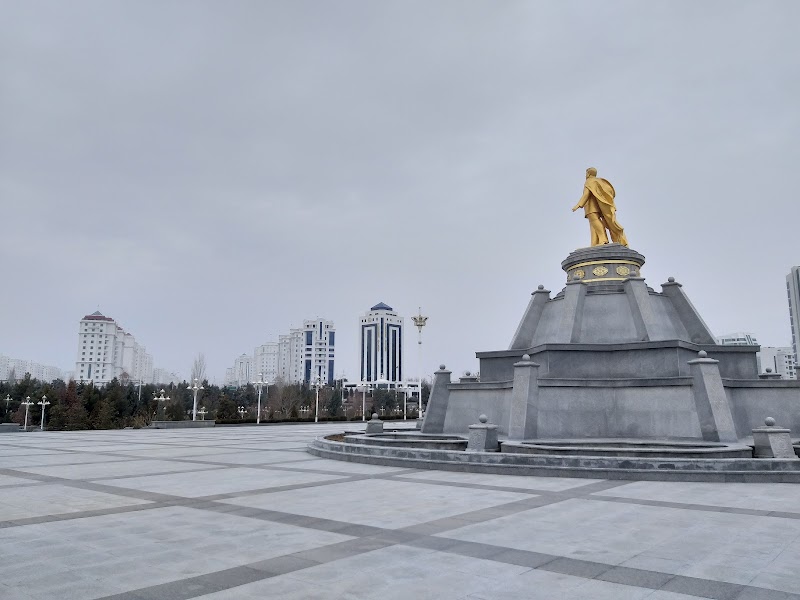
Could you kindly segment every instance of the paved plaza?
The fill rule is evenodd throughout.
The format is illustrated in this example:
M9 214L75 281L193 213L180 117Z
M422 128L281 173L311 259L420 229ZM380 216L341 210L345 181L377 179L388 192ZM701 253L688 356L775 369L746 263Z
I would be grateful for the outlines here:
M486 475L384 467L317 459L304 451L312 437L342 430L342 425L307 425L231 427L196 430L141 430L7 434L0 436L0 600L115 598L120 600L227 599L494 599L688 600L692 598L737 599L800 599L800 485L637 482Z

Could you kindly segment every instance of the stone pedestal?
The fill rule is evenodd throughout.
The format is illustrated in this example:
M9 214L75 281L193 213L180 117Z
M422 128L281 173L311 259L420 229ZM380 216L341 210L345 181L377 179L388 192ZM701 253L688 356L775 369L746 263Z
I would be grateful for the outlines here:
M703 439L708 441L734 443L738 441L730 405L725 392L719 369L719 361L708 358L706 351L699 351L697 359L688 362L693 380L693 391L694 399Z
M767 368L765 372L758 375L759 379L774 380L778 380L782 379L781 373L774 373L771 368Z
M754 454L756 458L769 458L798 459L795 453L791 442L790 431L789 429L775 427L775 419L768 417L765 421L765 426L757 428L752 430L754 443Z
M508 438L514 440L532 439L537 437L538 410L539 398L538 375L539 364L532 362L529 355L525 354L520 362L514 363L514 376L508 427Z
M442 364L435 373L433 383L424 416L422 428L422 433L443 433L444 426L449 404L450 391L449 386L451 382L451 372Z
M488 423L488 417L482 413L479 418L479 423L469 426L469 433L468 444L466 450L468 452L495 452L499 449L497 429L497 425Z
M371 420L367 422L366 427L366 434L376 434L383 433L384 429L384 424L378 417L378 413L373 413Z

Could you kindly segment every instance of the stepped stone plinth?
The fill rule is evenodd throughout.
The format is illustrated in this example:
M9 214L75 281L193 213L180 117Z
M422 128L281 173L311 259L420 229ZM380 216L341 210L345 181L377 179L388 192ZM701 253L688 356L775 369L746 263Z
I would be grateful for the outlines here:
M479 413L498 425L499 434L515 440L554 438L665 438L700 439L711 442L733 442L748 435L763 422L763 414L770 413L793 430L800 430L800 382L759 377L756 356L759 346L725 346L717 344L715 337L678 282L672 277L657 291L647 285L642 273L646 258L637 250L618 244L608 244L575 250L562 263L567 285L554 295L540 284L533 294L507 349L476 353L480 361L480 382L465 377L455 384L443 366L435 375L429 406L422 427L422 433L466 433Z

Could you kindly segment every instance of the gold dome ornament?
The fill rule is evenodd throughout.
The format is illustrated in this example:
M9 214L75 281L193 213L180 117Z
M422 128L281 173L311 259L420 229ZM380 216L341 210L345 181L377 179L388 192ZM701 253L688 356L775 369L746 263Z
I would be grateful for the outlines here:
M626 266L618 266L616 269L616 273L621 276L626 276L630 275L630 268Z
M585 272L581 269L577 269L573 274L573 279L583 279L585 276Z
M602 266L596 266L592 271L593 274L598 277L606 275L608 273L608 269L606 267Z

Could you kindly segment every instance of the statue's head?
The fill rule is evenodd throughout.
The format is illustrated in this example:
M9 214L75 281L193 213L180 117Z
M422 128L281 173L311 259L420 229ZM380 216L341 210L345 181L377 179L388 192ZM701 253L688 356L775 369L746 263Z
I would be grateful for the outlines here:
M586 178L593 177L597 176L597 169L593 167L590 167L586 169Z

